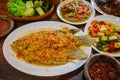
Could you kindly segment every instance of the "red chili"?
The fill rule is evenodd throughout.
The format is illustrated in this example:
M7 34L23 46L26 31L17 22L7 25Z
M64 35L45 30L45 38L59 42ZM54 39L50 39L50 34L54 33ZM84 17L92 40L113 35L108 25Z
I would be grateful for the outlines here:
M114 42L110 42L110 44L108 46L109 50L107 50L111 52L114 48L115 43Z
M100 21L101 26L102 25L106 25L105 21Z

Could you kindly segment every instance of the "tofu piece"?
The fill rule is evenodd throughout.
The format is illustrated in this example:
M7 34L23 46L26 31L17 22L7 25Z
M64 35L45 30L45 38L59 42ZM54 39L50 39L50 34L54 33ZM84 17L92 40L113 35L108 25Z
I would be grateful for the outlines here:
M102 32L98 32L97 35L98 36L104 36L106 34Z
M26 8L33 8L34 6L33 1L26 1Z
M107 29L104 25L101 25L100 32L105 32Z
M120 32L120 27L115 27L115 30Z
M120 42L116 42L115 44L115 48L120 48Z
M117 39L117 36L111 36L110 35L109 40L113 40Z
M94 42L97 43L99 42L99 38L97 37L98 38L94 38Z
M101 36L101 40L108 40L108 37L106 36Z

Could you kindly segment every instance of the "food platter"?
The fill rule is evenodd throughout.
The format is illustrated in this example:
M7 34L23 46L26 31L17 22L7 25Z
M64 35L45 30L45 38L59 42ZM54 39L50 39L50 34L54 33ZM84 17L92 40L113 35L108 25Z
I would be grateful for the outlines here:
M12 32L8 36L5 40L3 46L3 53L5 57L5 58L11 66L12 66L16 69L20 71L31 75L40 76L55 76L65 74L75 70L82 66L86 61L88 59L83 60L75 60L64 65L54 66L40 66L27 63L25 61L21 60L16 57L16 53L12 50L10 46L12 42L13 43L16 40L32 32L33 31L45 28L50 28L54 29L53 28L57 30L60 29L61 24L62 25L66 25L68 28L77 29L77 28L71 25L60 22L48 21L43 21L39 22L35 22L28 24L22 26L18 28ZM86 49L84 50L88 56L86 57L89 58L89 57L91 53L91 47L86 47L88 48L84 48ZM81 30L76 34L78 35L82 35L84 34Z
M91 3L94 8L99 12L102 14L107 14L101 10L97 5L95 2L95 0L91 0Z
M89 31L88 29L91 24L92 21L95 20L100 20L98 21L103 20L107 20L119 26L120 25L120 21L119 17L112 16L108 15L98 15L100 16L95 16L97 17L93 18L93 20L92 20L86 24L85 29L84 30L87 35ZM111 56L116 57L120 57L120 52L116 53L112 53L104 52L99 50L94 46L92 46L93 48L94 49L98 52L102 54L110 55Z
M89 7L91 11L91 13L89 14L91 14L89 18L87 20L79 21L72 21L72 18L68 20L68 19L62 16L61 12L61 8L65 5L75 0L68 0L70 1L66 0L62 2L58 5L57 10L58 11L56 11L59 18L63 21L70 24L77 25L85 24L86 23L95 16L95 11L91 4L87 1L83 0L81 0L85 3L83 4L88 6L89 6ZM67 15L68 14L69 16L69 13L65 14ZM77 13L73 14L72 16L76 14ZM83 15L85 14L80 13ZM80 17L79 20L81 20ZM74 13L74 12L73 11L73 13ZM84 13L85 13L85 12L84 11ZM82 19L83 19L83 18L82 17ZM70 20L71 20L71 21L70 22Z
M120 7L119 9L120 1L118 0L91 0L91 3L92 5L99 13L109 15L118 16L118 18L120 14L119 11Z

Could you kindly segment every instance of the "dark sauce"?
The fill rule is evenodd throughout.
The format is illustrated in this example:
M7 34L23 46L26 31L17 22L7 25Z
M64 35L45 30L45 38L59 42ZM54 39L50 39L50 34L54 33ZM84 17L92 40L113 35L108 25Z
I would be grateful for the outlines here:
M0 19L0 34L2 34L6 32L6 30L7 32L10 27L10 25L9 21L2 19Z
M117 76L120 76L120 75L116 69L108 62L104 62L100 61L101 62L97 62L93 64L90 68L90 71L89 72L92 79L93 80L115 80L119 77Z

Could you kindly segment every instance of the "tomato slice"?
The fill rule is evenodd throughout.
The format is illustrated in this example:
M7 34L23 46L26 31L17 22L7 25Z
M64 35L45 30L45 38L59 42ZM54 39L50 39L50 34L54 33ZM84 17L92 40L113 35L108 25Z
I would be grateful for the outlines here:
M96 32L100 32L99 28L96 26L98 25L94 25L94 30L93 28L94 32L98 33Z
M115 43L114 42L110 42L110 44L108 46L109 50L107 50L111 52L114 48Z
M102 25L106 25L105 21L100 21L101 26Z

